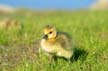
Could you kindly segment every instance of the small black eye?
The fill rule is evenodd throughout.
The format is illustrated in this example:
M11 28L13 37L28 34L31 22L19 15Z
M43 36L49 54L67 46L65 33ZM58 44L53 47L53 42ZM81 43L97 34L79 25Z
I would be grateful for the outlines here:
M52 32L49 32L49 34L52 34Z

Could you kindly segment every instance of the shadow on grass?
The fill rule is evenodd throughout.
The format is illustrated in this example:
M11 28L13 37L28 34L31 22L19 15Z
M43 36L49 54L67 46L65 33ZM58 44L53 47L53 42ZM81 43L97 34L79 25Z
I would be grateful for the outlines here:
M83 62L84 61L86 60L88 53L87 51L81 48L75 48L73 55L71 59L72 62L79 60Z

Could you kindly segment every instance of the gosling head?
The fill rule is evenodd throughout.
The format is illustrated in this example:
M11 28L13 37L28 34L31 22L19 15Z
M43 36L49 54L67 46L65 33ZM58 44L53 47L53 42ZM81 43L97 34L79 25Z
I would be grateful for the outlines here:
M52 39L56 37L57 35L57 33L55 27L51 26L52 25L47 25L46 27L45 25L44 32L44 37L42 38L47 39Z

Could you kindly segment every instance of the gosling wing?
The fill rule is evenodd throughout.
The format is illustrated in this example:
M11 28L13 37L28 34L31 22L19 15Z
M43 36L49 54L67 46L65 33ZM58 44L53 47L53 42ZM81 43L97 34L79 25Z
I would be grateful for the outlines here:
M57 39L62 47L63 48L67 50L73 49L72 48L72 44L71 46L72 42L71 44L71 38L69 38L66 34L60 33L59 32Z

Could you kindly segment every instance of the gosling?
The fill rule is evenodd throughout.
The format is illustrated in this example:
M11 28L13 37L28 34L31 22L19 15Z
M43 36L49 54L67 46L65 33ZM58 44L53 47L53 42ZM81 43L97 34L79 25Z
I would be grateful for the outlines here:
M7 30L15 28L17 29L21 29L22 25L20 22L20 21L13 19L8 18L4 18L4 19L0 21L0 29L7 29Z
M48 25L44 28L44 36L41 40L41 46L42 50L48 54L48 55L57 56L55 57L65 58L66 60L70 60L73 54L73 45L72 47L73 44L71 42L71 38L69 38L66 34L61 32L57 32L56 28L54 26Z

